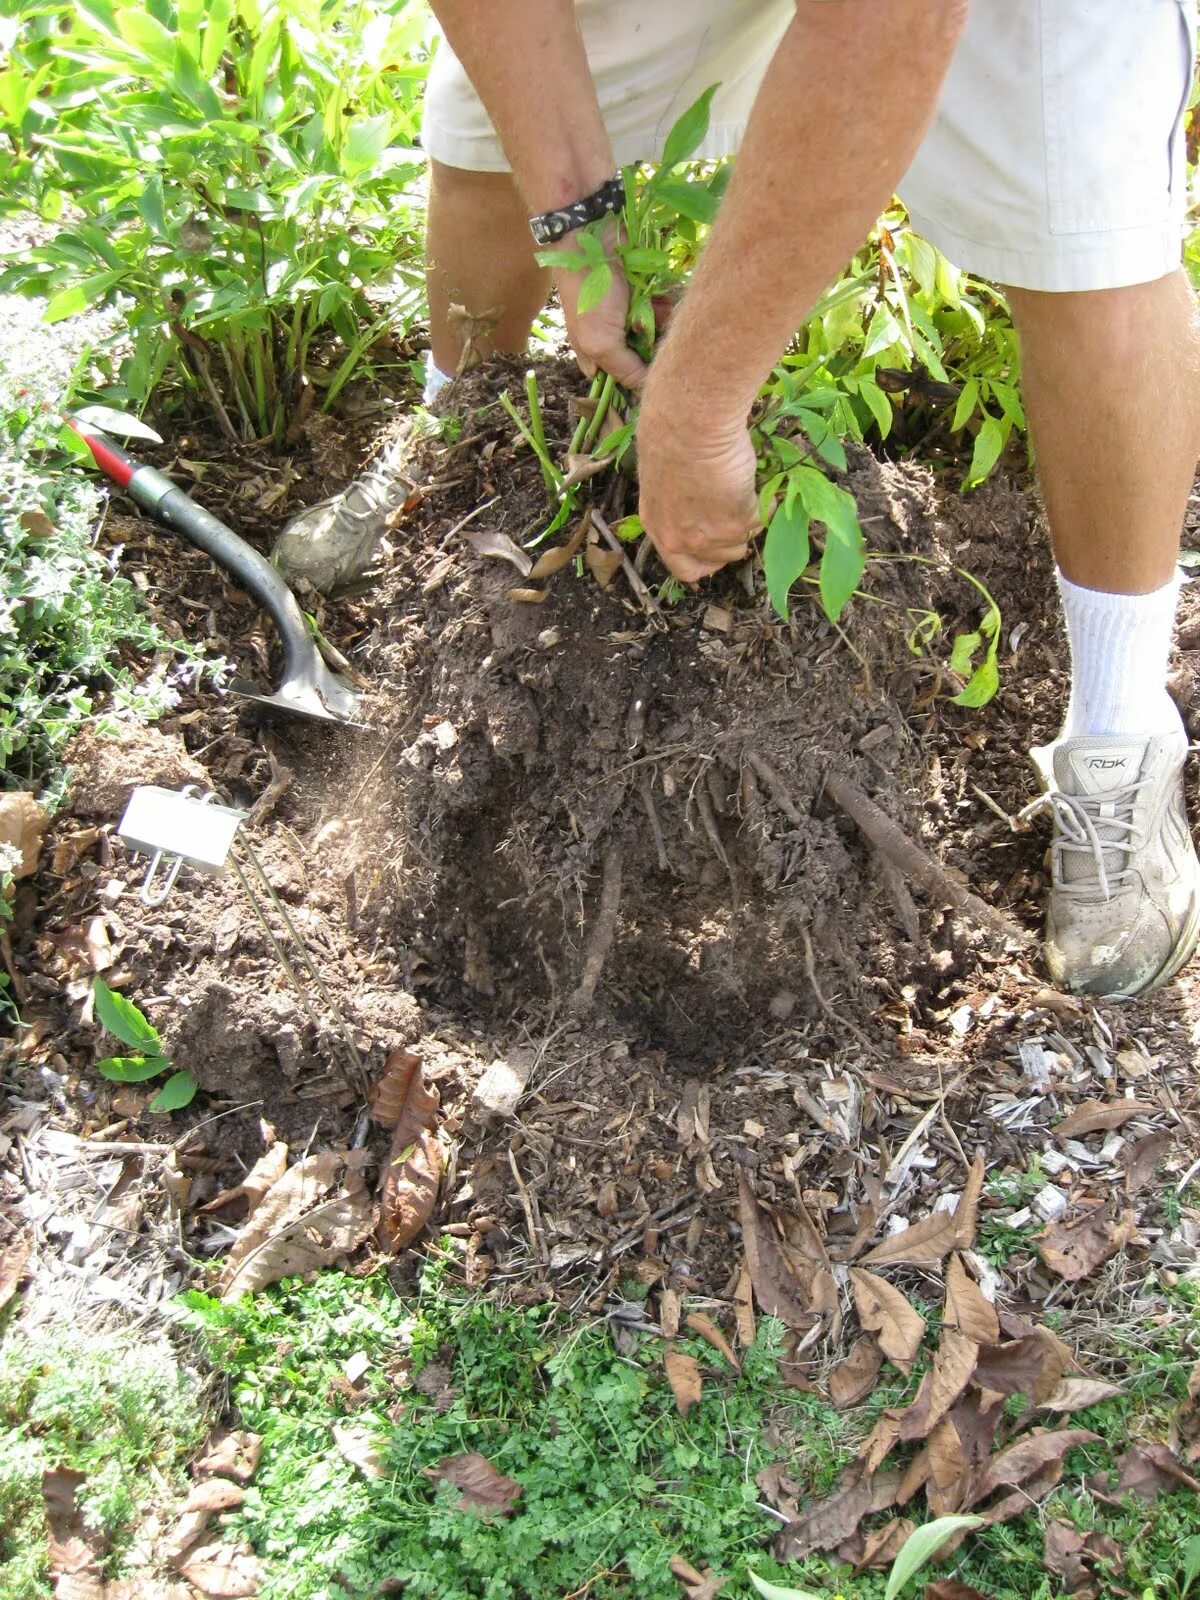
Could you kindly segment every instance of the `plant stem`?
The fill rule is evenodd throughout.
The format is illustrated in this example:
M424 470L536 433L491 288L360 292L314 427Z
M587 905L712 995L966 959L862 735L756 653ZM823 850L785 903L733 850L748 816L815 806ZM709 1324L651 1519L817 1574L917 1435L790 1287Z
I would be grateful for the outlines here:
M610 408L615 390L615 380L609 375L605 375L595 409L585 431L582 443L582 453L587 454L593 446Z
M556 506L563 477L548 455L544 444L535 437L513 403L506 390L498 396L499 402L539 461L552 505Z
M577 454L581 452L583 441L591 419L589 415L585 412L579 419L576 429L569 446L569 454ZM598 402L600 394L605 382L605 374L597 372L592 381L589 391L588 397L590 401Z
M561 483L561 476L552 463L546 441L538 391L536 374L532 368L525 373L525 388L530 420L530 430L537 447L537 452L548 491L552 496L556 494Z

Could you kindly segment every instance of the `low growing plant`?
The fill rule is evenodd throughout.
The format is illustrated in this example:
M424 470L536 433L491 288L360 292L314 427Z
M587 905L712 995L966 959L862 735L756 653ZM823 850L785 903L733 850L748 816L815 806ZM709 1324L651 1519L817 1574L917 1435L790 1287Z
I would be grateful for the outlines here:
M106 1031L135 1052L131 1055L106 1057L97 1063L97 1070L106 1079L127 1084L147 1081L166 1073L172 1073L148 1104L147 1109L152 1112L168 1112L183 1108L193 1100L198 1088L195 1078L187 1068L172 1072L172 1060L162 1051L160 1035L137 1006L96 977L93 990L96 1015Z

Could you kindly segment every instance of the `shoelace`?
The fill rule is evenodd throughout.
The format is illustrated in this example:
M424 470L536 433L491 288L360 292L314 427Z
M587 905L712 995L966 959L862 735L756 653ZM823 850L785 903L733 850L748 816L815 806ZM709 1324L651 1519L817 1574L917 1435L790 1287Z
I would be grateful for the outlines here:
M1142 779L1123 788L1095 795L1069 795L1053 789L1037 797L1018 814L1024 821L1048 811L1054 820L1055 832L1053 848L1061 853L1090 855L1096 868L1095 876L1087 875L1068 882L1064 872L1055 873L1056 886L1061 892L1080 898L1093 898L1097 891L1105 901L1111 900L1113 886L1119 886L1133 876L1128 864L1112 874L1107 869L1103 859L1105 851L1118 851L1129 857L1139 846L1133 837L1133 807L1137 794L1154 780ZM1097 822L1117 837L1100 839ZM1101 808L1112 808L1111 814L1101 814Z

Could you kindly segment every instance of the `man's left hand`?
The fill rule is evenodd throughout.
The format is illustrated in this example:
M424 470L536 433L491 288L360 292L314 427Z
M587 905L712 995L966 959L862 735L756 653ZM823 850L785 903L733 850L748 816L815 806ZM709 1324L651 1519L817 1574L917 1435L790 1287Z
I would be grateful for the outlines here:
M743 420L690 414L677 391L661 385L653 368L638 422L637 442L641 521L665 565L677 579L691 584L748 555L747 537L759 526L755 488L756 454Z

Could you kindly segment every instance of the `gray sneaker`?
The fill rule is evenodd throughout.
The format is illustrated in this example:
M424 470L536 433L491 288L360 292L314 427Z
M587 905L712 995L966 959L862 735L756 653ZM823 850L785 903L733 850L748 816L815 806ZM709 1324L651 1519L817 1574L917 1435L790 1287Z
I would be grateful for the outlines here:
M1148 991L1175 976L1200 940L1200 867L1187 819L1182 779L1188 740L1181 731L1144 740L1122 737L1075 737L1030 752L1047 790L1020 814L1025 818L1047 810L1053 815L1052 879L1046 927L1045 958L1052 981L1062 989L1118 999Z

